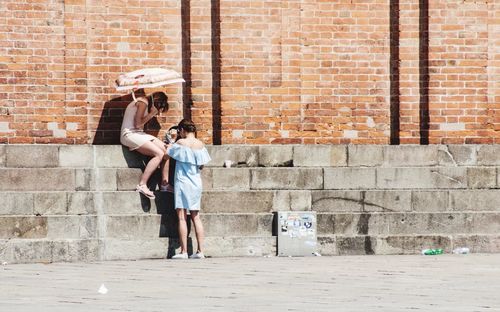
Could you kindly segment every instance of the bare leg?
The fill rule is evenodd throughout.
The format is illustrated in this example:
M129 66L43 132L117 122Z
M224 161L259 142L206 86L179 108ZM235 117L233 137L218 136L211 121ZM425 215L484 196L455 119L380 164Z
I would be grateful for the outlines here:
M201 253L203 252L204 234L204 230L202 222L198 211L190 211L192 221L193 220L197 242L197 253Z
M177 212L179 225L178 226L179 237L181 246L181 254L186 253L187 253L187 210L185 209L180 208L176 209Z
M152 142L161 149L162 149L164 153L164 157L163 157L161 162L160 165L161 177L162 175L161 185L167 185L169 181L168 182L169 164L170 158L167 154L167 150L164 143L159 140L160 139L156 139L152 141Z
M152 157L146 166L145 170L141 176L139 183L141 185L146 184L149 179L154 172L158 167L163 159L165 153L162 149L152 142L147 142L137 149L136 151L147 156L151 156Z

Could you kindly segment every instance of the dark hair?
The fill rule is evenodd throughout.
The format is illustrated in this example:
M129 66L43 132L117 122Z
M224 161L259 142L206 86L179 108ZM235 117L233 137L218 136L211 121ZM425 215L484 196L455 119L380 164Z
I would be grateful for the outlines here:
M168 101L167 95L163 92L156 92L152 94L148 100L149 104L149 105L153 105L161 112L167 109L168 105L167 99Z
M184 129L187 132L193 133L196 132L196 127L194 123L190 120L186 119L184 119L180 121L178 125L178 130Z

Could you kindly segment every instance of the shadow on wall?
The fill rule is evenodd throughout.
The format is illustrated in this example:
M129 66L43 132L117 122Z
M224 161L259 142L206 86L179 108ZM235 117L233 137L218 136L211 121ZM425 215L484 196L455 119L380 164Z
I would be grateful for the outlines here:
M120 133L123 116L126 108L129 103L133 101L132 96L130 94L114 98L104 103L102 110L92 143L94 145L111 145L120 144ZM147 123L144 131L156 137L157 137L161 128L156 116Z

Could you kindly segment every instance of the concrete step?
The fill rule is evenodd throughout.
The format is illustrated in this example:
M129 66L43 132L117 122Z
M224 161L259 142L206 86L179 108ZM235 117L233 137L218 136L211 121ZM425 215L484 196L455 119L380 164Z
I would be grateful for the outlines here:
M202 219L206 234L206 236L217 236L221 237L230 236L272 236L273 220L273 213L249 213L245 214L241 213L229 213L225 214L221 213L214 214L210 213L206 213L202 215Z
M500 235L496 234L471 234L469 235L390 235L386 236L348 235L322 235L318 237L319 252L323 255L333 256L338 255L368 255L372 254L385 255L420 254L423 249L436 248L443 248L445 253L451 253L453 249L461 247L468 247L471 253L496 253L500 252Z
M500 166L500 160L497 156L500 150L500 145L430 145L424 146L412 145L387 146L383 145L223 145L219 146L206 146L213 160L207 166L214 167L222 167L225 160L230 160L238 167L370 167L411 167L434 166ZM72 167L99 168L118 168L135 167L140 168L147 159L119 145L16 145L0 145L0 167L23 168Z
M273 235L273 225L274 215L271 213L202 213L201 215L206 237L230 237L234 236L241 237L269 237ZM177 216L173 210L172 213L162 215L161 222L160 236L165 237L178 238ZM194 236L194 229L188 217L188 227Z
M20 239L0 240L0 260L10 263L65 262L69 262L113 260L132 260L156 258L166 258L169 245L169 240L165 238L156 238L144 240L139 239L133 240L106 239Z
M162 214L173 208L173 194L164 192L156 192L156 199L151 200L135 191L108 191L104 192L88 191L63 192L0 192L3 199L0 203L0 215L38 215L42 216L49 215L109 215L132 214L140 215L147 214Z
M0 261L9 263L63 262L114 260L133 260L153 258L160 259L170 257L174 254L179 252L179 243L177 239L157 238L145 240L93 239L63 239L59 240L39 239L20 239L0 240ZM322 235L318 236L319 252L323 255L353 255L376 254L380 255L401 254L419 254L423 248L443 248L447 254L457 247L469 247L472 253L479 253L500 252L500 234L472 234L470 235L379 235L375 236L361 235ZM243 237L232 236L228 237L207 237L205 243L205 254L212 257L239 256L264 256L276 254L276 237ZM188 246L191 254L196 247L196 240L190 237Z
M91 239L98 238L141 239L161 237L177 237L177 218L173 210L171 214L159 215L153 214L145 215L59 215L37 216L16 215L0 216L0 239L9 239L13 238L24 239ZM203 213L202 218L206 236L272 236L273 213L239 213L221 214Z
M84 262L109 260L165 259L181 251L178 239L174 238L136 239L132 240L118 239L0 239L0 263L35 263L66 262ZM233 236L229 237L206 237L204 246L205 254L211 257L226 257L275 255L276 251L276 238L271 236L265 237L244 237ZM191 237L188 241L188 250L191 255L196 248L196 241Z
M450 190L258 190L241 191L237 190L212 190L204 192L202 198L202 213L266 213L292 210L296 211L339 212L407 212L500 211L500 189L468 190L448 189ZM155 191L157 199L151 200L134 191L55 191L38 192L0 192L0 215L29 215L33 216L60 215L74 215L167 214L174 212L173 193Z
M104 238L139 239L155 238L159 237L160 231L161 215L148 215L60 215L38 216L14 215L0 216L0 239L91 239Z
M428 167L415 168L405 167L395 168L207 168L202 171L204 190L342 190L427 189L493 189L500 188L500 169L496 167ZM137 168L114 168L96 169L74 168L5 168L0 170L0 191L101 191L134 190L142 171ZM159 173L149 181L151 189L158 189Z
M432 235L437 234L441 235L462 234L495 234L500 232L500 212L428 212L420 213L410 212L404 213L382 212L372 212L370 213L319 213L317 216L318 220L317 235Z

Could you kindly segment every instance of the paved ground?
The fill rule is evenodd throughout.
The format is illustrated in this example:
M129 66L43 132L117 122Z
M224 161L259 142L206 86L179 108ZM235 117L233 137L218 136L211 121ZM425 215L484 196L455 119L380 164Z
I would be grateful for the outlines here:
M465 255L415 256L362 256L295 258L214 258L202 260L156 260L123 262L8 265L0 266L0 312L33 311L207 311L385 311L500 311L500 255L470 254ZM98 289L103 283L108 290L108 294L99 294Z

